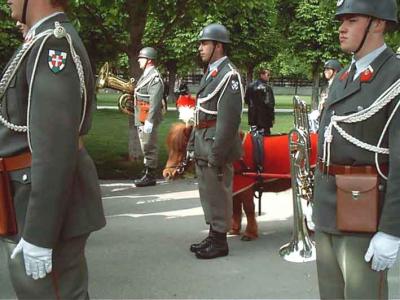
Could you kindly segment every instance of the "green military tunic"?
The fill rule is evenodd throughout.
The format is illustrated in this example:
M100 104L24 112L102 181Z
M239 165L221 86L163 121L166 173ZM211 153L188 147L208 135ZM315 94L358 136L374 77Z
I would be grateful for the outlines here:
M162 99L164 91L164 86L161 75L155 67L150 67L149 72L139 78L135 91L135 96L136 100L147 102L150 106L149 112L146 120L153 124L152 133L145 133L139 130L139 137L141 144L142 151L144 155L144 162L145 166L153 169L157 168L158 162L158 128L163 118L162 109ZM143 124L139 119L139 107L135 105L135 126L142 126Z
M371 234L356 234L340 232L336 226L336 188L335 177L317 170L315 176L313 218L318 232L317 237L317 262L320 279L326 275L322 281L328 284L335 283L335 277L331 274L326 273L327 261L323 261L327 252L322 250L328 242L343 259L333 258L334 264L338 262L344 275L339 275L339 289L346 285L347 297L369 297L376 298L381 276L378 272L372 271L368 264L364 262L364 255L367 250ZM370 73L362 74L353 81L349 79L348 68L339 73L333 83L322 114L319 131L318 152L319 159L323 158L325 135L333 115L343 116L358 112L368 107L387 89L400 78L400 61L390 49L385 49L370 65ZM378 154L379 164L389 164L388 181L381 179L379 188L382 207L379 225L379 231L400 237L400 169L400 157L398 153L400 146L400 113L398 110L389 125L380 147L389 148L390 154ZM389 116L398 102L400 97L397 97L371 117L361 122L348 124L344 123L338 123L347 133L363 142L376 146ZM361 148L346 140L333 127L332 134L333 138L330 147L326 148L326 153L330 150L330 163L342 165L370 165L375 166L375 153ZM350 276L350 272L355 269L362 270L357 278ZM324 295L331 297L339 296L332 291L331 295ZM341 255L345 247L347 255ZM354 240L361 238L360 242L354 243ZM323 291L320 296L324 298Z
M59 295L64 298L69 298L74 293L75 297L87 297L87 279L75 281L71 277L82 276L87 277L86 262L84 258L84 246L89 233L106 226L96 168L84 147L80 147L78 140L89 131L95 106L95 91L93 75L88 55L80 38L65 14L57 14L39 25L35 32L34 44L20 61L17 69L1 101L1 116L15 126L7 125L0 122L0 157L9 157L28 151L32 152L32 167L10 173L19 232L16 236L11 236L6 239L7 249L11 252L21 237L34 245L53 249L53 272L44 279L35 281L24 274L22 254L10 263L10 273L18 298L55 298L52 281L56 273L62 283L67 280L68 284L61 284ZM66 38L56 38L53 33L56 21L70 34L73 51ZM73 59L74 51L80 57L83 73L78 71ZM26 132L15 130L17 126L27 126ZM51 33L40 37L47 29L51 29ZM66 270L65 265L70 263Z
M242 153L241 140L239 134L239 128L241 120L243 93L240 76L234 65L226 58L220 64L209 76L204 75L201 81L197 97L195 124L203 124L212 120L216 120L216 124L207 128L194 128L188 145L188 150L194 151L201 203L204 211L206 223L211 225L212 229L218 232L227 232L230 228L230 221L232 213L232 185L233 173L232 162L240 158Z

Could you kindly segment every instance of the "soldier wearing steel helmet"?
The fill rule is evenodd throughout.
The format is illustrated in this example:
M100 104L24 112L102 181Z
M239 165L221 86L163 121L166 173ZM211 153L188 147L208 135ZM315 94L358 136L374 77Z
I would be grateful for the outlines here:
M84 146L83 138L89 131L95 106L95 84L88 54L78 34L65 13L68 0L8 0L13 19L27 25L29 29L25 41L12 58L1 78L0 97L0 203L9 198L14 204L15 211L10 210L8 216L17 222L17 230L3 232L4 212L1 208L0 229L7 255L11 281L18 299L88 299L88 269L85 254L86 243L90 233L106 226L96 168ZM7 183L11 191L9 196L2 193Z
M328 96L330 87L331 87L334 78L337 73L342 69L342 65L341 64L338 60L334 59L329 59L331 60L326 61L324 65L324 76L327 81L328 81L328 85L322 90L319 103L318 104L318 111L321 112L324 104Z
M241 120L243 89L240 76L236 68L226 55L227 45L231 43L228 30L222 24L210 24L203 29L198 38L200 45L198 49L202 62L207 66L207 70L201 80L196 102L195 123L188 146L188 154L194 157L198 179L200 198L204 213L206 222L209 226L209 234L203 241L190 245L190 251L194 252L197 258L204 259L209 259L228 255L229 251L226 235L230 227L230 221L232 213L232 183L233 173L232 162L238 159L241 155L241 141L239 135L239 127Z
M392 50L385 44L384 35L397 21L397 4L395 0L338 0L335 18L340 20L339 35L340 48L345 52L354 55L351 64L338 73L332 84L321 118L318 146L318 165L315 176L314 207L313 217L316 227L317 268L320 294L321 298L356 299L384 299L388 297L387 272L393 265L397 257L400 245L400 157L398 153L400 146L400 112L397 107L400 72L400 61ZM371 210L365 206L367 199L373 203L380 203ZM342 210L348 205L357 205L357 209ZM356 216L362 208L364 215Z
M134 181L135 185L139 187L156 185L156 177L155 173L158 163L158 128L163 118L162 109L163 111L163 104L164 84L162 78L155 65L157 57L157 51L151 47L145 47L139 51L138 59L139 65L143 72L137 83L134 94L135 108L135 123L138 128L138 132L142 150L144 157L144 168L141 178Z

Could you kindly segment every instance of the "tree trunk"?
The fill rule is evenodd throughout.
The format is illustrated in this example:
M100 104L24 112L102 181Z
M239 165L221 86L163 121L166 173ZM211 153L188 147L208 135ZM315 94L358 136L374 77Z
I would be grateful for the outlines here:
M166 64L166 65L168 72L168 84L169 86L168 99L171 103L175 103L175 94L174 87L175 89L175 84L177 69L177 61L173 60L174 61L168 61Z
M312 110L314 110L318 108L319 90L319 83L320 79L319 68L319 64L315 64L313 70L312 75L313 79L312 92L312 97L311 106Z
M142 39L146 23L149 4L149 0L137 0L133 1L125 1L125 8L129 15L128 24L130 39L130 43L128 47L128 52L130 71L131 75L137 80L141 72L137 60L137 56L142 46ZM138 136L137 128L134 123L134 117L130 116L128 119L128 154L129 160L137 160L142 154L139 137Z
M246 82L247 80L246 85L248 86L253 80L254 66L252 65L248 65L247 67Z

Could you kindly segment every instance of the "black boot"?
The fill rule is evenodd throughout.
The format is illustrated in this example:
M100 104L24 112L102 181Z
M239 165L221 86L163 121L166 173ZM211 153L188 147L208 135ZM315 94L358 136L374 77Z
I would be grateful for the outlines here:
M134 184L138 187L152 186L156 185L156 180L154 172L154 169L146 167L144 174L140 179L134 180Z
M205 239L198 243L191 244L190 247L190 251L194 253L195 253L200 250L205 248L208 247L211 242L212 231L210 227L209 234Z
M221 232L212 231L211 241L207 247L199 250L196 253L196 257L200 259L211 259L219 257L226 256L229 254L229 250L226 235L226 233L219 233Z

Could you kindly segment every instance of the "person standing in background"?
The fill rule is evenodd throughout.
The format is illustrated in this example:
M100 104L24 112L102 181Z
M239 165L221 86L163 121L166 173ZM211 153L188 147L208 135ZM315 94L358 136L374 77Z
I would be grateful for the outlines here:
M134 180L134 184L138 187L152 186L156 184L156 177L155 172L158 165L158 128L163 118L163 104L164 84L161 76L155 65L157 57L157 51L151 47L146 47L139 51L138 59L139 65L143 72L137 83L134 94L135 108L135 123L138 128L138 132L142 150L144 157L144 168L141 179Z

